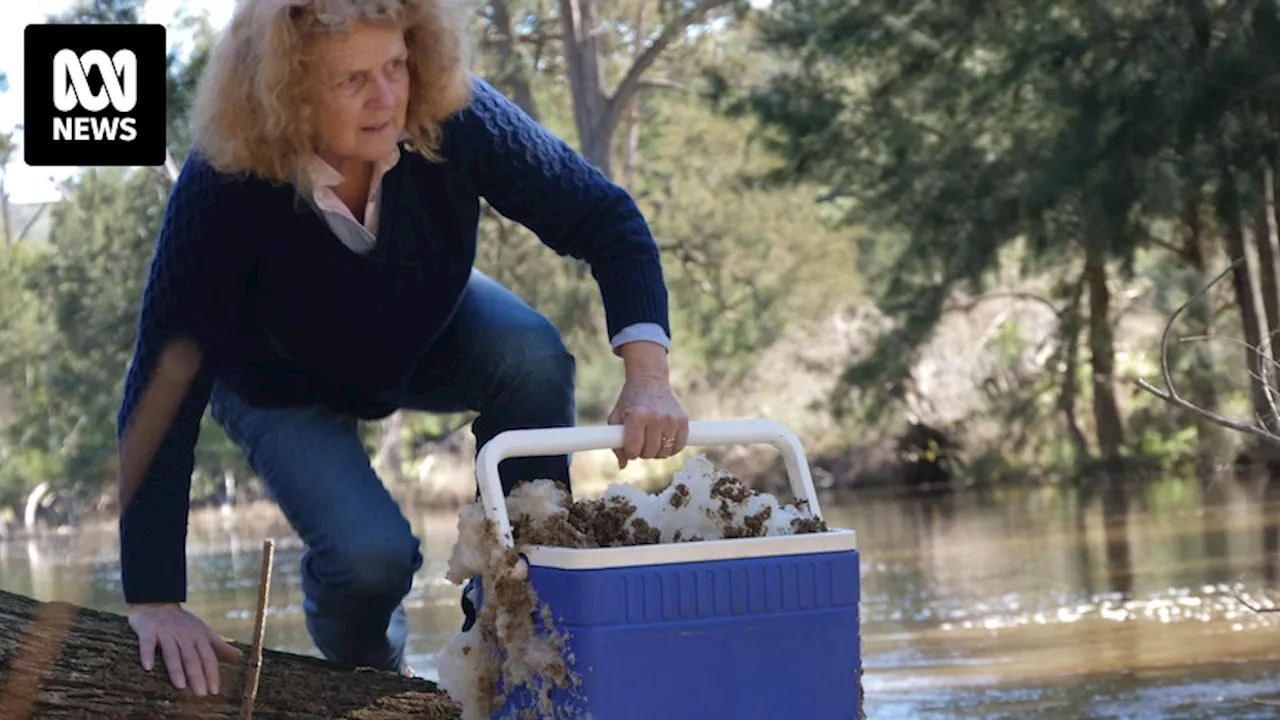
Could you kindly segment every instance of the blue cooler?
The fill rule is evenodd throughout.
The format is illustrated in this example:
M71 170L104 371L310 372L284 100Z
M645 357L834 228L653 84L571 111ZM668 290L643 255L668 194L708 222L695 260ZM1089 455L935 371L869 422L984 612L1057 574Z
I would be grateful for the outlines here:
M557 718L591 718L595 720L857 720L860 708L859 559L853 530L834 529L825 533L611 548L578 549L536 546L525 549L529 581L556 619L555 629L568 635L567 651L581 686L553 692ZM497 466L506 458L551 455L622 447L623 429L618 426L508 431L484 445L476 460L481 500L503 543L513 543ZM803 448L789 428L769 419L691 422L689 446L767 443L781 451L796 498L805 498L814 515L821 515ZM543 716L527 692L516 692L499 717Z

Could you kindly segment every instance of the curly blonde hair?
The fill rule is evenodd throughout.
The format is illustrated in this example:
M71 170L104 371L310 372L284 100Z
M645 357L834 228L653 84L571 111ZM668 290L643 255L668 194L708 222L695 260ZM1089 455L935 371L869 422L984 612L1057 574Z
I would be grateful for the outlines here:
M296 182L301 160L314 151L310 103L318 60L310 50L320 33L345 31L359 21L404 29L411 81L406 116L407 145L410 150L436 160L443 121L470 103L472 86L462 8L445 5L451 0L239 0L231 22L215 47L199 82L193 109L193 128L198 151L218 170L229 173L249 173L272 181Z

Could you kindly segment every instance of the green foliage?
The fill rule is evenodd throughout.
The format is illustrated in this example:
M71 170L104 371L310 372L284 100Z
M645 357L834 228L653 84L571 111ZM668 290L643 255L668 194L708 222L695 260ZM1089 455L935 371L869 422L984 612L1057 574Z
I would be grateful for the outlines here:
M745 177L774 162L766 153L746 147L748 129L743 122L714 118L701 104L666 101L654 108L647 127L653 135L641 148L647 160L637 182L636 192L646 209L666 258L675 324L687 372L719 378L725 391L753 367L760 352L774 344L794 318L820 316L849 301L861 291L855 275L856 251L848 230L820 218L812 204L817 189L804 186L782 189L765 188Z
M168 185L151 171L91 170L80 175L68 200L53 209L48 249L26 264L22 317L4 325L25 341L6 346L6 365L21 365L28 380L14 392L14 413L8 428L11 446L25 449L28 460L22 473L28 483L46 481L70 490L94 489L114 480L115 418L136 331L136 303L142 294L154 239L159 230ZM198 450L202 467L211 472L218 470L218 458L226 456L225 439L210 431ZM14 252L16 265L26 253Z
M1117 292L1111 277L1132 282L1136 259L1144 249L1173 250L1165 266L1191 263L1202 276L1209 261L1197 244L1203 236L1237 224L1264 201L1254 178L1262 160L1276 161L1280 109L1274 89L1280 61L1272 50L1280 30L1280 8L1259 0L1221 5L1192 0L1173 2L946 2L906 5L878 0L854 3L825 0L774 0L758 20L759 46L777 62L776 71L742 84L736 66L712 74L709 95L726 116L754 118L757 139L782 161L766 178L777 186L817 182L858 226L861 266L878 279L868 286L894 326L844 371L830 401L837 415L876 422L910 395L913 369L956 295L985 293L996 277L1008 280L1007 250L1020 248L1015 278L1055 274L1068 287L1084 255L1106 261L1090 292ZM1061 408L1014 394L995 416L1015 425ZM1110 352L1113 317L1089 313L1082 353ZM1092 377L1082 381L1078 414L1087 416ZM1135 450L1168 454L1170 446L1138 439ZM1075 342L1082 327L1064 323L1060 344ZM1185 370L1204 377L1207 360L1202 357ZM1157 434L1175 443L1181 429L1163 427ZM1142 415L1134 418L1137 437L1149 438ZM1236 207L1237 180L1249 207Z
M709 64L735 63L754 76L766 74L771 63L747 57L732 18L745 12L744 3L726 3L708 25L679 34L647 75L658 87L637 94L637 145L625 178L629 116L623 118L615 143L619 181L631 186L663 249L671 294L677 373L704 392L733 392L761 354L795 321L819 318L861 292L855 234L833 205L815 208L816 186L773 187L748 179L778 164L764 148L749 147L750 123L718 116L702 101L699 84ZM127 366L132 354L139 301L168 188L161 172L137 169L85 170L72 186L68 198L50 209L48 242L23 242L0 249L0 504L15 502L35 484L44 481L89 497L114 483L115 419ZM481 223L478 265L546 315L559 327L578 358L580 415L584 421L601 422L612 406L622 379L621 364L609 349L598 290L586 266L558 256L525 230L490 213ZM556 39L517 43L516 63L480 52L477 69L511 94L523 79L531 90L540 121L562 137L575 139L574 93L564 80L564 61ZM167 91L170 152L179 165L192 145L188 112L215 33L203 17L178 16L174 25L193 32L194 46L175 50L169 59ZM650 4L641 16L639 1L600 5L602 66L613 84L635 59L637 16L644 24L641 40L651 40L663 23L692 8L694 3ZM406 473L421 454L472 417L413 414L391 423L364 423L361 436L372 453L395 441ZM218 492L225 469L246 475L243 456L207 417L196 452L195 498ZM99 0L76 4L58 18L80 22L132 22L140 5L134 0ZM505 2L517 33L552 36L559 32L558 19L535 2ZM477 32L492 43L493 4L475 17Z
M1263 199L1251 179L1261 158L1276 159L1280 124L1274 78L1280 77L1280 10L1260 0L1227 3L945 1L921 5L872 0L774 0L765 11L750 12L746 1L719 4L704 24L680 32L654 65L614 135L613 175L634 193L662 247L671 300L678 391L712 396L745 393L764 356L795 328L870 297L893 324L829 374L836 383L827 408L850 423L844 442L891 416L911 395L921 354L961 298L1041 276L1037 290L1058 310L1046 360L1029 363L1045 340L1019 322L1005 322L984 347L993 367L982 400L964 421L970 433L995 438L971 457L966 474L986 479L1076 466L1082 461L1062 424L1068 402L1083 433L1095 432L1093 338L1116 332L1120 308L1093 318L1086 300L1075 314L1085 254L1108 261L1100 287L1118 299L1130 288L1150 289L1155 309L1167 311L1185 297L1210 264L1189 236L1217 238L1231 218L1255 210ZM159 173L139 169L86 172L51 213L48 243L22 242L0 248L0 505L43 480L90 495L112 481L116 407L133 344L136 311L168 186ZM481 224L478 265L555 322L578 359L580 419L601 422L616 397L622 369L608 347L598 291L587 267L557 256L523 228L488 213ZM569 83L556 8L528 0L485 3L472 20L482 46L476 68L514 97L526 89L539 120L565 139L577 138L577 103L592 102ZM698 2L600 1L595 34L606 95L661 29ZM215 33L202 16L175 19L196 41L169 57L168 119L171 155L180 164L191 144L188 109ZM1123 394L1133 451L1176 469L1194 454L1186 421L1149 397ZM471 416L414 416L362 427L370 451L395 441L405 468ZM1232 353L1179 348L1170 361L1177 377L1201 394L1244 387L1222 364ZM224 469L244 473L243 457L208 419L197 455L197 496L217 491ZM80 1L59 18L84 22L136 22L137 0ZM1150 355L1133 352L1117 372L1155 372ZM520 36L499 52L508 31Z
M61 13L50 16L50 22L86 23L99 24L134 24L140 22L143 0L75 0L70 7Z
M813 204L819 190L814 186L774 187L752 179L778 164L766 149L750 147L750 122L721 117L702 100L703 72L709 65L741 59L742 47L719 37L683 50L682 62L664 67L664 80L686 90L643 92L638 107L639 129L632 191L649 221L662 251L671 300L671 318L679 368L706 392L732 392L760 356L796 318L814 318L852 301L861 293L854 230ZM579 361L579 407L582 420L600 423L611 408L621 380L620 369L606 342L598 291L586 268L554 255L525 230L492 216L483 222L478 265L560 326ZM573 137L572 97L557 76L540 72L531 79L542 122L562 137ZM744 73L755 66L743 59Z
M158 218L160 192L152 179L125 178L119 171L101 175L92 171L83 176L69 202L53 209L50 251L25 279L39 320L47 329L41 345L23 359L31 381L26 392L19 392L10 431L15 445L40 448L51 459L38 465L52 475L31 480L76 483L80 480L105 476L114 441L113 424L109 422L119 394L121 371L130 348L133 316L124 311L139 294L145 271L138 261L146 258Z
M149 169L88 169L74 181L67 199L48 210L49 235L40 242L9 243L0 249L0 439L0 504L16 502L31 486L46 481L61 489L92 496L114 482L115 417L135 336L137 308L168 191L167 180ZM191 141L185 124L195 82L207 56L207 45L199 45L188 59L170 57L168 92L171 147L180 163ZM197 450L197 469L193 492L197 500L220 488L223 469L244 470L244 461L217 425L206 418ZM139 4L126 0L101 0L78 3L52 20L108 23L137 22Z

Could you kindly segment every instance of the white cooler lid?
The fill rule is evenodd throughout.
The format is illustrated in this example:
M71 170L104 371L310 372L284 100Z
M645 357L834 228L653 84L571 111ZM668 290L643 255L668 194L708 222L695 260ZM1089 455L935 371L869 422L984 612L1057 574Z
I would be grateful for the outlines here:
M739 559L852 551L857 549L856 531L844 529L832 529L826 532L766 537L699 541L612 548L596 548L578 549L537 545L525 548L524 552L531 566L571 570L585 570L637 566L661 565Z

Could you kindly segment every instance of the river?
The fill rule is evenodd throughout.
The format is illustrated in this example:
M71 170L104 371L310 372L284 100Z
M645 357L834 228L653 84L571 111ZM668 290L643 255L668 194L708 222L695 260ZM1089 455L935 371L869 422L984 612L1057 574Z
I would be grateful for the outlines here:
M950 718L1272 718L1280 713L1280 615L1253 612L1234 597L1233 588L1254 605L1269 605L1267 587L1280 587L1280 483L1219 481L1210 485L1168 478L1088 491L1050 487L1012 487L920 497L872 491L828 497L823 510L832 525L857 530L862 558L862 612L867 714L872 720ZM298 571L300 547L272 507L223 514L202 511L193 518L190 536L190 607L221 633L247 642L251 636L263 537L276 537L277 550L266 636L268 647L314 654L304 627ZM121 611L116 538L110 525L34 539L0 541L0 587L44 600L63 600L112 611ZM442 579L455 532L456 515L434 511L408 511L425 547L426 561L407 603L413 627L411 664L422 677L434 676L434 653L460 624L457 590Z

